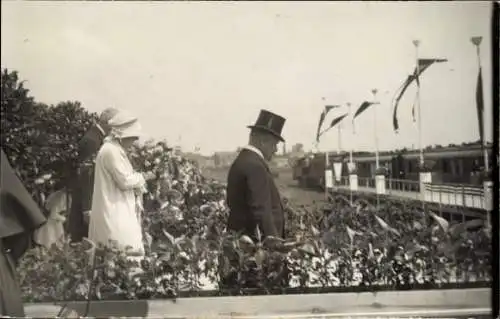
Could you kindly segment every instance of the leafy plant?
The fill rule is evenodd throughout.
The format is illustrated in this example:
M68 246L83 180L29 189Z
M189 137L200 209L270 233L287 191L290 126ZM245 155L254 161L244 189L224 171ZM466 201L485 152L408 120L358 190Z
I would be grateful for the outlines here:
M308 292L311 288L357 287L374 292L381 288L410 289L416 285L435 287L450 282L491 282L491 228L482 219L458 224L446 221L418 202L382 197L378 207L373 206L374 198L368 195L354 194L351 199L339 194L326 203L314 203L309 206L296 205L294 198L284 199L286 218L285 239L258 237L254 239L225 231L229 211L225 202L225 185L206 178L196 164L172 153L166 142L149 141L131 150L130 159L137 170L155 172L156 178L148 182L148 193L144 195L144 212L141 217L148 255L141 260L133 260L124 252L104 246L94 247L86 242L74 246L66 241L47 249L38 247L31 250L22 258L19 266L20 280L25 301L84 300L88 297L101 300L122 299L175 298L181 295L198 295L208 289L220 294L287 293L290 288ZM1 142L10 160L28 188L42 205L45 195L62 185L69 169L64 163L76 163L76 144L96 115L87 112L76 101L49 106L36 102L15 73L4 70L2 74ZM234 278L232 287L223 286L224 278Z

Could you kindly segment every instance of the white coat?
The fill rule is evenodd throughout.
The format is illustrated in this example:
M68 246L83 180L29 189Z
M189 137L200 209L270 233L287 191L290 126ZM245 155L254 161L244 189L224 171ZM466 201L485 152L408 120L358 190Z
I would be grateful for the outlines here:
M118 249L125 250L127 246L131 247L129 251L131 255L139 256L144 255L144 248L141 227L136 210L136 202L135 193L146 185L142 174L134 171L125 151L117 141L107 138L98 153L96 160L93 198L89 224L89 239L97 244L101 243L108 246L113 246L110 241L114 241Z

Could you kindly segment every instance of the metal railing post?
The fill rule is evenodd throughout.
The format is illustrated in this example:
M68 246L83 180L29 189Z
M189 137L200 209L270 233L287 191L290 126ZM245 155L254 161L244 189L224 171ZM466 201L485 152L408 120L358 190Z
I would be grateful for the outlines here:
M439 204L441 210L442 204L442 195L440 191L439 194Z
M462 207L466 207L466 202L465 187L466 186L462 185ZM475 205L473 204L472 204L473 206ZM472 200L472 197L471 198Z

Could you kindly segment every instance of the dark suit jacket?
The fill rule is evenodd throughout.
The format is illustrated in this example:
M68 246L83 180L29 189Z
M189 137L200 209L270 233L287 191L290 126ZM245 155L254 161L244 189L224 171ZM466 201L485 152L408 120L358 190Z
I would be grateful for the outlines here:
M5 238L33 231L45 223L46 219L40 208L26 189L21 181L17 176L12 168L4 151L2 149L1 154L1 173L0 196L0 238Z
M32 235L34 231L45 223L46 219L40 208L33 199L13 170L3 150L1 150L0 211L0 316L24 317L24 310L19 285L16 276L15 264L31 246Z
M68 231L72 240L77 242L82 240L83 237L87 237L88 233L88 226L85 222L82 213L91 209L94 179L94 167L93 163L85 163L79 167L77 172L73 176L71 184L71 193L72 199L71 208L68 220ZM105 136L97 126L93 125L86 133L80 141L79 146L79 162L81 163L89 160L92 156L96 154L102 145Z
M245 234L255 239L255 231L257 225L264 239L267 236L284 237L284 211L279 192L272 175L266 162L257 154L250 150L244 149L239 154L233 163L228 174L227 197L227 201L230 211L228 223L228 229Z

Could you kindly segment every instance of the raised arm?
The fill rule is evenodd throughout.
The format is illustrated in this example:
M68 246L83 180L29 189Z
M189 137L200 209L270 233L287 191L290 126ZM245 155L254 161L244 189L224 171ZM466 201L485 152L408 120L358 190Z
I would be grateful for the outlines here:
M145 183L145 180L142 174L134 171L128 159L119 149L112 148L108 148L102 154L103 158L103 162L105 169L109 172L113 179L121 190L132 190L137 188L141 188Z

